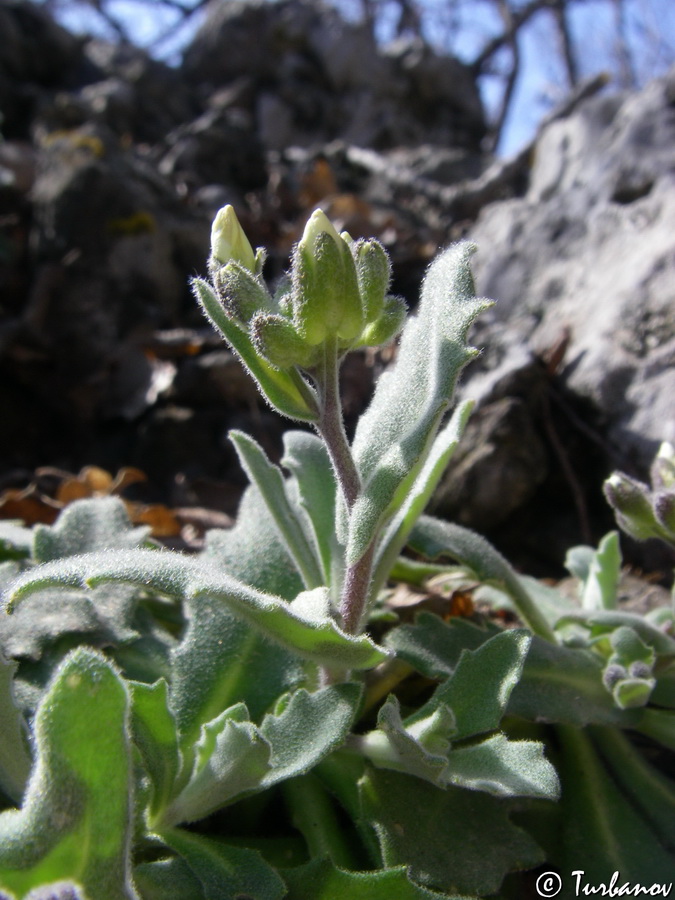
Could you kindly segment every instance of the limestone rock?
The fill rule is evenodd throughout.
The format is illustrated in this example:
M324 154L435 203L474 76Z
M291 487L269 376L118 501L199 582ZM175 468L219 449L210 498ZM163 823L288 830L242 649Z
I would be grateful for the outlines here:
M536 143L528 189L523 196L485 207L470 235L480 248L475 268L478 291L499 301L476 333L477 343L489 347L483 361L484 372L467 390L480 396L489 387L495 365L508 368L508 359L521 345L541 354L569 333L569 344L559 372L567 388L592 401L606 420L608 438L618 454L644 469L661 440L675 440L675 237L675 108L673 104L675 69L638 93L602 96L586 101L572 116L547 126Z

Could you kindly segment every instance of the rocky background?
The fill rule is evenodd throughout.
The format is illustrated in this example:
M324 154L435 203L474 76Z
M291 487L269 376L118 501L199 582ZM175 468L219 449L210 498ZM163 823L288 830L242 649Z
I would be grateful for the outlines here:
M285 424L262 404L232 355L203 322L188 290L189 275L205 272L211 217L223 203L233 202L253 243L270 249L269 278L278 278L309 214L318 204L355 237L377 235L389 249L395 266L395 290L414 304L426 266L440 246L467 236L478 244L475 268L478 291L500 301L476 328L475 343L487 349L467 373L462 390L480 401L466 440L436 502L436 511L486 532L515 561L534 574L557 574L569 545L597 540L614 522L601 495L602 479L616 467L642 478L660 441L675 438L675 69L639 93L600 92L601 81L590 82L544 123L535 141L512 160L494 160L482 151L486 120L473 76L458 60L436 54L416 38L377 47L366 29L344 22L335 10L307 0L236 0L216 6L175 69L158 62L137 48L72 36L26 0L6 0L0 7L0 412L0 515L51 522L65 501L94 492L124 492L138 520L151 521L157 533L191 544L206 525L229 522L245 481L226 437L230 427L246 429L277 456ZM366 404L374 374L389 361L387 354L354 356L342 373L348 426ZM626 547L637 565L666 570L668 562L654 551Z

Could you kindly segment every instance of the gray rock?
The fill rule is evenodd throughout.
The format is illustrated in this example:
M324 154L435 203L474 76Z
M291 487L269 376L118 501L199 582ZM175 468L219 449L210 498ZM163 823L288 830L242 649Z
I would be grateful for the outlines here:
M531 499L548 474L548 459L546 449L527 404L524 400L514 397L505 397L482 406L470 420L465 435L433 501L432 511L436 514L484 532L499 527L516 510Z
M592 401L607 421L608 436L618 453L644 468L660 441L675 439L675 292L675 114L672 98L675 70L638 93L603 96L588 100L571 117L551 123L537 139L529 186L524 196L485 207L470 234L481 250L474 259L478 291L499 301L476 331L475 341L488 348L483 360L483 372L468 385L467 392L483 397L499 365L502 372L520 346L542 354L569 332L569 344L560 372L566 387Z
M183 70L185 78L206 91L233 84L244 77L253 88L248 100L264 145L271 150L281 150L292 144L307 147L339 138L354 145L381 149L426 143L477 150L485 133L484 113L473 74L458 60L441 56L419 40L401 40L382 51L364 26L344 21L335 8L308 0L284 0L271 4L261 0L236 0L230 3L213 5L205 23L184 55Z

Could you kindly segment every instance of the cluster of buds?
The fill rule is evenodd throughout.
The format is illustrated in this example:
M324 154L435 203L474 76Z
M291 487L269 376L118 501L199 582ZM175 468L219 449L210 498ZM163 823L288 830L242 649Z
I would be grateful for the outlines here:
M621 709L629 709L646 705L656 684L653 669L656 657L653 648L644 643L631 627L622 626L613 631L609 639L609 656L603 674L603 682L606 688L612 695L615 703Z
M294 251L291 270L273 297L262 279L264 250L254 252L231 206L226 206L218 212L213 224L209 265L213 286L227 316L248 335L257 352L274 368L283 371L296 367L311 374L321 365L326 352L340 357L349 350L362 346L376 346L387 342L399 332L404 322L406 310L403 300L388 294L391 273L389 259L382 245L374 240L354 240L346 233L339 234L323 212L318 209L312 214Z
M624 531L639 540L657 537L675 546L675 449L670 443L663 443L652 465L650 475L651 487L636 480L622 473L615 473L605 482L604 489L607 500L613 508L618 523Z

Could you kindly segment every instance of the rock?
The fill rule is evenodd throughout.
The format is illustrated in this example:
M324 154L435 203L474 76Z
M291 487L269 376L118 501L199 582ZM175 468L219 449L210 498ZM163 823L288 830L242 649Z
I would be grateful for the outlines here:
M525 401L514 397L506 397L484 405L469 422L465 436L433 500L431 510L435 514L483 532L494 530L505 522L512 513L531 499L548 474L549 461L545 445Z
M481 377L469 382L468 392L481 397L490 384L489 370L515 353L518 345L542 354L568 332L570 340L559 372L567 388L593 403L607 423L607 437L617 458L630 467L645 470L661 440L675 440L675 310L672 287L675 271L675 120L672 97L675 69L668 76L657 80L638 93L600 96L587 101L569 118L551 123L537 139L528 187L525 196L486 206L469 235L481 248L474 261L478 291L499 301L476 331L475 340L486 348Z
M39 6L26 0L7 0L0 7L0 108L2 112L2 133L5 138L25 139L28 135L31 122L44 91L65 83L72 77L78 65L80 41L61 27Z
M475 80L468 67L455 59L440 55L418 40L401 40L382 51L364 26L345 21L333 7L307 0L282 0L271 5L263 0L236 0L211 7L207 19L184 54L183 69L185 79L207 91L245 78L252 87L248 107L255 117L259 134L266 149L280 150L291 144L307 147L326 143L338 137L352 145L382 149L428 143L478 151L486 128L483 110Z

